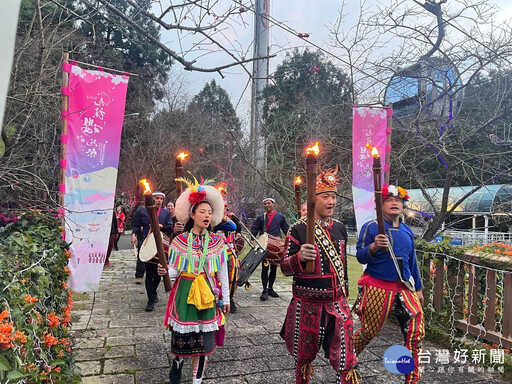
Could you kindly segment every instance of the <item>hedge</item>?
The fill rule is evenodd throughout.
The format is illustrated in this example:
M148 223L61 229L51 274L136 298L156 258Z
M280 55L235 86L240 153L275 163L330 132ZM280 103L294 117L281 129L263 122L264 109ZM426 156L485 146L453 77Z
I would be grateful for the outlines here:
M54 215L31 210L0 229L0 383L73 383L82 381L74 372L75 365L71 352L72 342L69 335L69 328L71 320L72 294L66 284L70 273L67 265L70 255L69 246L62 238L63 228L59 226L60 220Z

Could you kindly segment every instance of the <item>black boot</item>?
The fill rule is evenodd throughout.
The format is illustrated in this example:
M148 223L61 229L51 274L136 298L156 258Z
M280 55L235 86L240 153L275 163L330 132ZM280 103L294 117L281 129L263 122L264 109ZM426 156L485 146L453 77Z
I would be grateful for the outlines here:
M238 310L236 305L234 301L231 301L230 304L230 313L236 313L237 311Z
M260 295L260 300L262 301L266 301L268 298L268 290L266 289L264 289L261 296Z
M279 294L272 289L274 288L269 288L268 291L268 295L274 298L278 298L279 296Z
M184 361L182 359L180 363L178 356L177 357L173 359L172 367L169 375L171 384L180 384L182 375L182 370Z

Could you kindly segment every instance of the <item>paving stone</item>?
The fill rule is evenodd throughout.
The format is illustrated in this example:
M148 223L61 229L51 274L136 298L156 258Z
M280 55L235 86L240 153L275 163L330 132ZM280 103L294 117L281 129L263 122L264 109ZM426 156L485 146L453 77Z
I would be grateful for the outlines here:
M132 335L128 336L123 336L107 337L105 346L124 345L129 345L139 343L164 342L164 339L163 335L153 338L146 337L143 335Z
M82 380L82 384L134 384L135 380L134 375L122 374L118 374L114 375L108 375L92 376L84 377Z
M73 338L73 342L74 348L103 348L105 345L105 337L97 337L89 338L85 337L82 337L78 338Z
M76 361L82 361L99 360L104 357L106 353L106 349L104 348L97 349L95 348L81 348L75 350L74 355Z
M235 360L244 360L251 359L259 357L267 357L265 358L270 359L276 356L289 354L288 353L284 345L285 344L268 344L264 345L257 345L250 347L245 347L231 348L230 353Z
M135 375L137 384L158 384L169 383L169 376L170 368L168 367L166 368L148 369L137 371Z
M104 373L106 374L123 372L146 369L151 368L156 368L169 367L169 361L166 355L152 355L148 356L144 355L138 355L133 357L121 358L109 359L105 361L104 366Z
M101 373L101 362L99 361L83 361L81 362L77 362L76 364L82 376L93 375L95 375Z
M129 345L127 346L114 346L105 348L106 350L105 354L105 358L108 358L127 357L135 356L135 346L133 345Z
M136 351L136 356L143 355L151 355L158 354L156 355L171 353L171 347L170 343L162 342L149 342L144 344L138 343L135 345Z

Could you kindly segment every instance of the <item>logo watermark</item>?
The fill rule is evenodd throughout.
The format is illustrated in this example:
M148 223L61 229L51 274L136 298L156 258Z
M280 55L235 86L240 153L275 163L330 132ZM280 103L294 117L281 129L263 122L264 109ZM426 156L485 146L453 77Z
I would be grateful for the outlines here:
M401 374L407 374L413 371L415 366L410 352L405 346L399 345L393 345L386 350L384 354L383 361L386 369L392 373Z

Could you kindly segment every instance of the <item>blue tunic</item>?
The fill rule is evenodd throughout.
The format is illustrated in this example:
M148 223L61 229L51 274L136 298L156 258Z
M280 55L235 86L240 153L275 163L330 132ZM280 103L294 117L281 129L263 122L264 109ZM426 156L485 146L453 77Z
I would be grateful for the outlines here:
M251 233L255 236L261 235L266 232L271 235L277 237L281 237L281 229L284 234L288 233L289 226L285 218L281 213L276 211L272 221L270 224L268 231L265 230L269 219L268 215L260 214L262 215L258 216L251 228Z
M358 260L361 264L367 264L366 272L371 276L386 281L400 281L400 280L389 251L385 252L380 248L374 256L370 254L369 246L373 243L375 238L378 234L378 226L376 220L365 223L361 229L357 246L357 251L356 255ZM406 282L411 275L414 277L416 292L422 288L416 256L414 244L414 237L410 227L401 222L398 228L393 227L391 222L385 220L385 230L397 259L399 266L402 265L403 274L403 278Z

